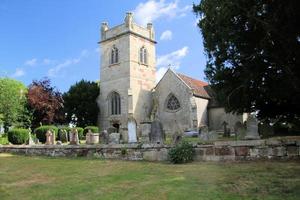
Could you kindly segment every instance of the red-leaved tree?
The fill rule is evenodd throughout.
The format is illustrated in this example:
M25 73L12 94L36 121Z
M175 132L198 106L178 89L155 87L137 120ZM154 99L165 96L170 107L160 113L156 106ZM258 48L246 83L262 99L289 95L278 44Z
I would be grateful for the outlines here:
M62 113L63 103L62 95L56 88L51 86L51 82L47 77L38 81L34 80L29 86L27 97L29 106L33 113L32 127L34 128L39 126L41 124L48 124L61 123L64 119L64 114Z

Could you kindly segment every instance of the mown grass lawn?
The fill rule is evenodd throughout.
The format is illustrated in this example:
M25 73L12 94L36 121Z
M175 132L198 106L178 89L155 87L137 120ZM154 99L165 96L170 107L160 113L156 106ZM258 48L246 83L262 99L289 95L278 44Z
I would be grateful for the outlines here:
M51 199L143 199L153 199L157 200L172 199L188 200L193 199L226 199L230 200L237 199L300 199L300 162L261 162L223 163L212 163L206 162L181 165L173 165L166 163L136 162L103 160L80 158L73 159L63 158L33 157L18 156L6 154L0 154L0 200L11 199L40 199L44 200Z

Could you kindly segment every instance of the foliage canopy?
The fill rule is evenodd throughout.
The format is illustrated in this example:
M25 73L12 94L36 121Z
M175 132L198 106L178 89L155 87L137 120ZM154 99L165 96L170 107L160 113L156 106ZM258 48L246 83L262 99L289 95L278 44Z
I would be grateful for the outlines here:
M226 110L238 113L257 111L259 119L277 119L290 122L299 119L300 115L300 67L300 1L294 0L287 1L269 0L202 0L199 4L193 6L193 10L200 18L198 25L201 29L204 41L204 47L208 59L205 72L208 79L218 96L218 99L223 102Z

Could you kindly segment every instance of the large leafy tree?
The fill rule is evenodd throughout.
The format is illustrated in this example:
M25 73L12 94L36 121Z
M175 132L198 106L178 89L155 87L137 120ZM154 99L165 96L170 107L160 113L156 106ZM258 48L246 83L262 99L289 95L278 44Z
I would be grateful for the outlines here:
M208 79L217 93L218 97L224 104L226 110L238 113L257 111L259 119L277 119L289 122L299 120L300 114L300 12L300 1L296 0L281 1L279 0L202 0L198 5L194 5L193 9L200 19L198 23L203 35L205 51L208 59L205 72Z
M27 97L29 107L33 114L32 127L34 128L42 124L47 124L60 123L63 117L61 111L63 107L63 101L61 93L54 87L52 86L50 81L47 77L43 79L38 81L33 81L29 86Z
M99 87L97 83L83 80L75 84L71 86L68 92L63 95L65 112L66 112L66 117L68 121L73 123L80 127L84 127L88 125L97 125L98 109L96 101L99 94Z
M7 132L9 126L16 125L18 120L23 115L25 111L26 97L27 90L26 86L22 83L16 80L8 78L0 78L0 122L4 124L4 127Z

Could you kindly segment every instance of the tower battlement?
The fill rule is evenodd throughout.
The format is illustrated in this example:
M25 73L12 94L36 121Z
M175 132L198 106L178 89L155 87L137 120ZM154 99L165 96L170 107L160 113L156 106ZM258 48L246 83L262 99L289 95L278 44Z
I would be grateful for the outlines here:
M152 23L148 23L146 28L139 25L134 22L133 13L129 12L127 12L124 21L124 23L110 28L107 22L102 22L101 27L101 39L100 43L110 40L123 35L126 34L133 34L148 40L155 43L155 36L154 29Z

